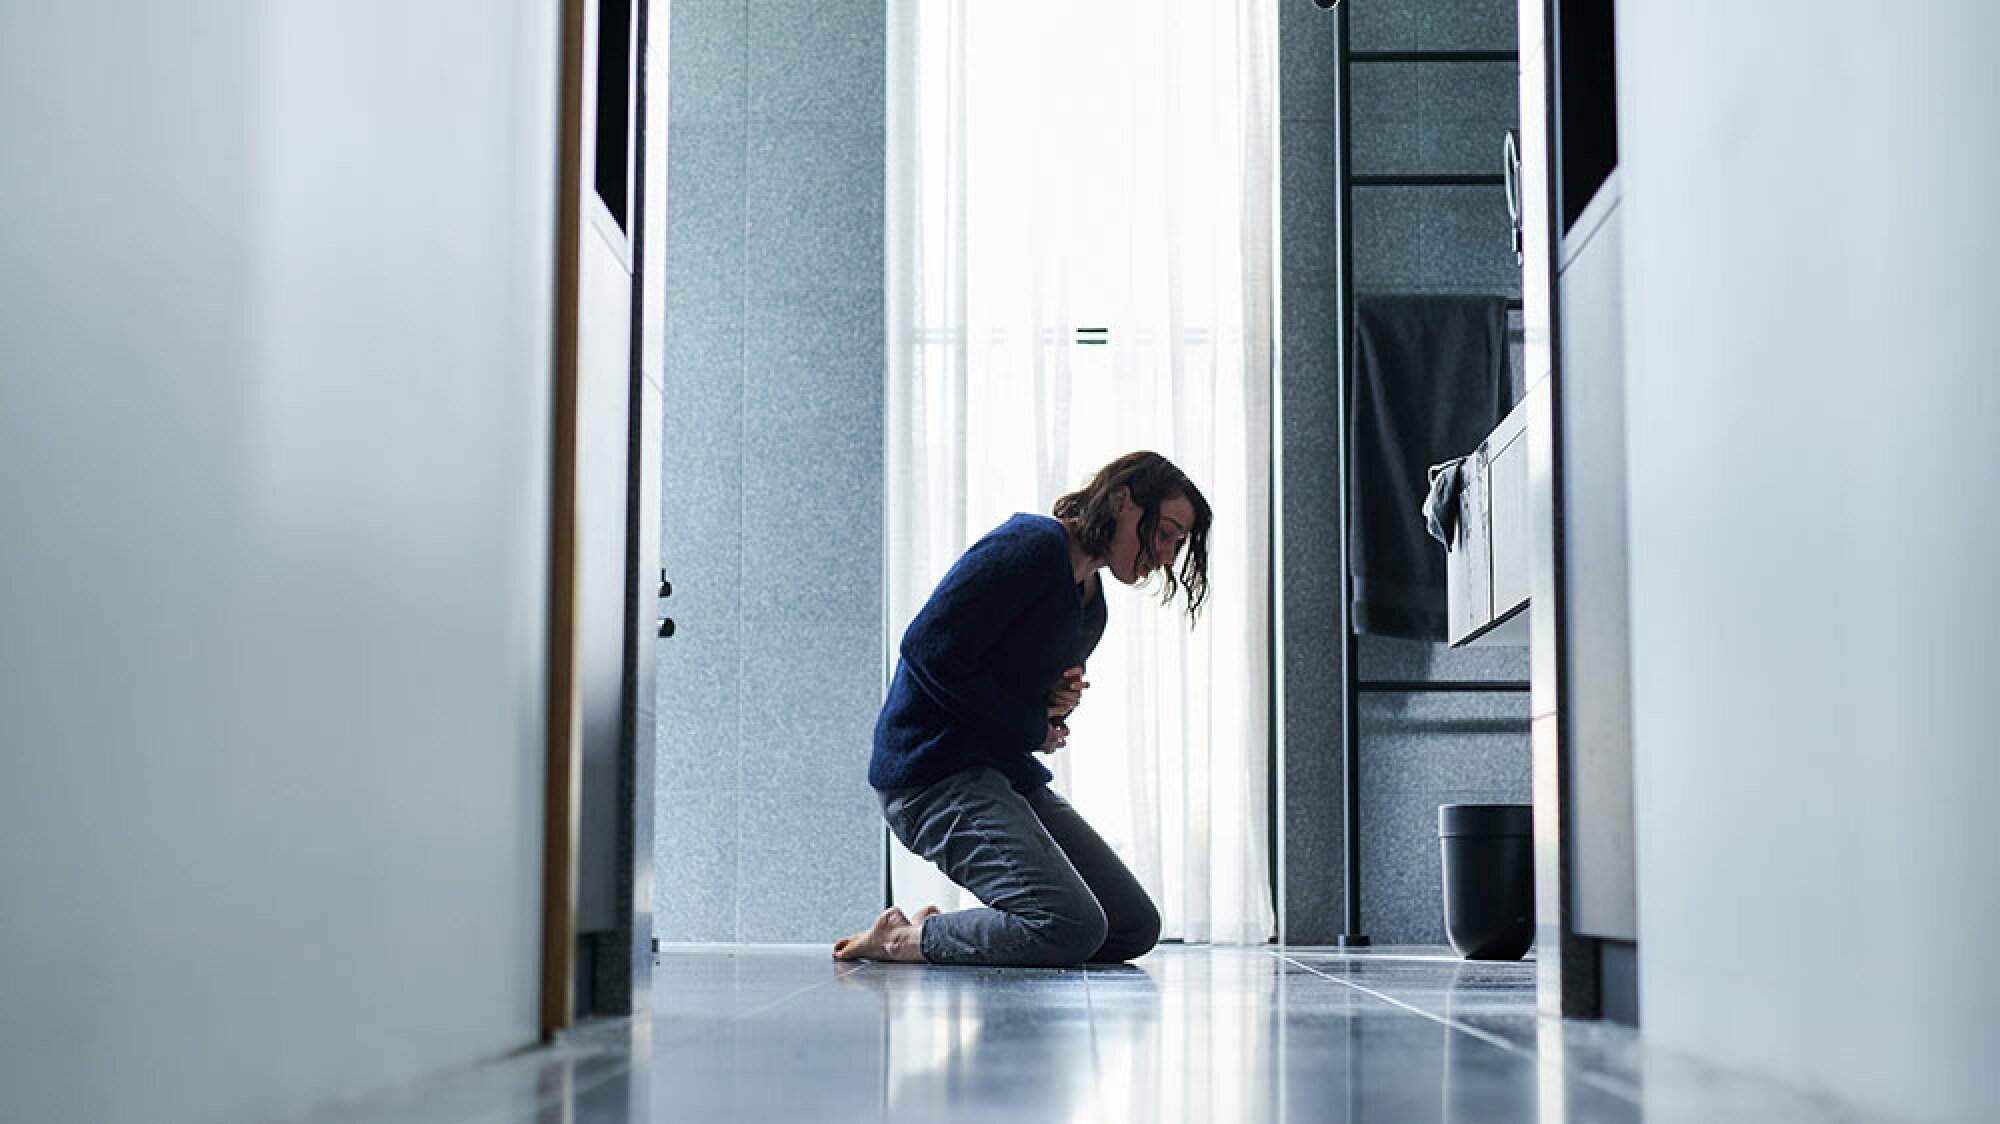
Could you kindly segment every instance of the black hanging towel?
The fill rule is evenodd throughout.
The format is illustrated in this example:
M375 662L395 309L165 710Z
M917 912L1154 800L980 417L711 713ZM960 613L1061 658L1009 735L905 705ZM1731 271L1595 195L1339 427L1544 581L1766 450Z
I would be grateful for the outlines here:
M1506 301L1498 295L1357 295L1351 410L1351 541L1355 631L1362 633L1435 641L1447 640L1445 552L1428 534L1422 508L1429 486L1428 468L1474 451L1511 408L1505 333Z

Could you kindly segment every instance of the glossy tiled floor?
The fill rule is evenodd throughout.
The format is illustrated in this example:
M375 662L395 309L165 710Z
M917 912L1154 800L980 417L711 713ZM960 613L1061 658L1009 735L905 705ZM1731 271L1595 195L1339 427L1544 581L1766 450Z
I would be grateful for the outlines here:
M1788 1121L1851 1119L1834 1106L1645 1049L1632 1031L1614 1026L1536 1019L1531 964L1464 964L1444 950L1384 950L1355 955L1313 950L1162 948L1129 968L1055 971L834 963L823 949L786 946L669 946L657 970L654 1018L587 1026L557 1045L308 1118L312 1124L379 1124L390 1121L506 1122L775 1121L1289 1121Z

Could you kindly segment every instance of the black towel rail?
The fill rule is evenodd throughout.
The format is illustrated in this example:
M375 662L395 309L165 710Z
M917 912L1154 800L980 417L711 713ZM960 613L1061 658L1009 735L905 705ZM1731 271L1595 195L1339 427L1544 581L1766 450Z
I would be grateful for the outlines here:
M1359 692L1380 693L1517 693L1530 691L1530 684L1526 681L1504 680L1356 680L1355 687Z

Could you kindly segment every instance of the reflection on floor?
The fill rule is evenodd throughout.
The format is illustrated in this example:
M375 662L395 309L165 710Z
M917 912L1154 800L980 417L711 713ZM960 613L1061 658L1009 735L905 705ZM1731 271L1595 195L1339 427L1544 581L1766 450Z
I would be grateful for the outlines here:
M1301 1121L1806 1121L1853 1119L1834 1105L1648 1050L1624 1027L1536 1018L1531 963L1462 963L1445 950L1376 950L1355 954L1305 949L1164 947L1131 966L1068 972L835 963L823 948L791 946L669 946L657 968L654 1018L586 1026L557 1045L308 1118L311 1124L366 1124L410 1120L466 1122L812 1121Z

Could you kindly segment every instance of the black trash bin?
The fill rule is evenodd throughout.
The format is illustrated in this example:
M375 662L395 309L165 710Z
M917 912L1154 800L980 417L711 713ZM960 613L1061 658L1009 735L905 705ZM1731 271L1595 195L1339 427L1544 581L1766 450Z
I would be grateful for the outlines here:
M1534 940L1534 889L1532 843L1532 804L1454 804L1439 806L1446 932L1454 949L1469 960L1516 960L1527 952Z

